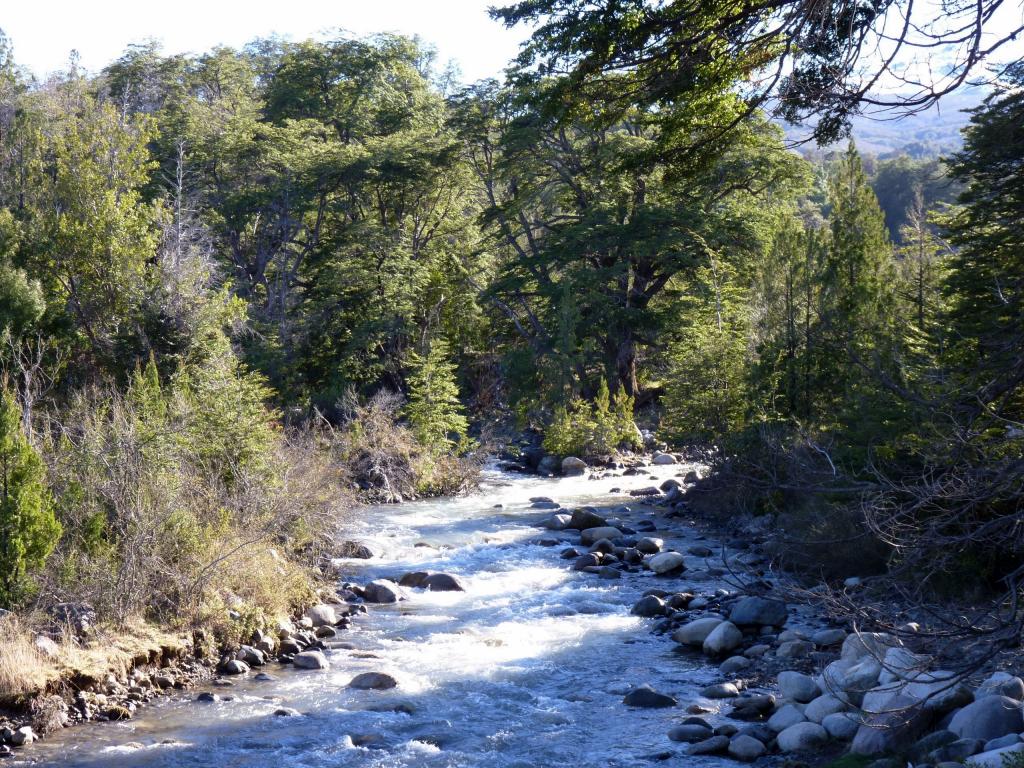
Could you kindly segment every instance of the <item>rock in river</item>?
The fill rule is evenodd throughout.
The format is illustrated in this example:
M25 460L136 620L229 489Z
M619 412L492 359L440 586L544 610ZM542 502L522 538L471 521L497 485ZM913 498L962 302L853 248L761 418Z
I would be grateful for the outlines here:
M673 697L655 691L648 686L640 686L629 693L623 698L623 703L629 706L644 708L658 708L673 707L677 705L677 700Z
M675 642L685 645L701 647L706 639L719 624L723 623L722 619L710 617L693 620L680 628L672 635Z
M386 673L372 672L367 672L358 675L350 681L349 687L362 690L383 690L397 687L398 681L392 676Z
M608 540L620 538L623 534L619 529L611 526L600 526L602 527L589 528L581 532L581 543L587 546L591 545L600 540Z
M456 576L445 573L432 573L425 579L424 586L430 591L455 591L464 592L465 589L462 583Z
M587 468L587 464L579 458L570 456L563 459L561 466L562 474L566 476L577 475L583 474Z
M330 665L324 654L319 651L304 651L295 655L293 659L294 666L301 669L318 670L324 670L329 669Z
M729 615L730 621L739 626L781 626L786 623L788 611L784 602L759 597L751 596L740 599L732 609Z
M400 587L392 581L384 579L380 579L369 582L364 589L364 598L367 602L374 603L395 603L405 598Z
M650 570L657 574L662 575L685 571L685 565L683 555L677 552L664 552L653 556L646 561Z

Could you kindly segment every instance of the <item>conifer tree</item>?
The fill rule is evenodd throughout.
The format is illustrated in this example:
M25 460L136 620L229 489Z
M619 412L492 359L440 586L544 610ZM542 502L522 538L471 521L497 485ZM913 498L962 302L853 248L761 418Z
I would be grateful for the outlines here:
M431 344L425 357L413 353L413 371L409 377L409 401L405 410L418 441L426 448L449 450L465 443L468 424L459 397L455 365L451 362L448 342L436 338Z
M19 601L28 589L27 576L31 570L41 567L61 536L61 526L54 515L52 498L45 482L45 470L41 459L29 443L21 427L19 410L11 393L4 387L0 392L0 604L10 605Z

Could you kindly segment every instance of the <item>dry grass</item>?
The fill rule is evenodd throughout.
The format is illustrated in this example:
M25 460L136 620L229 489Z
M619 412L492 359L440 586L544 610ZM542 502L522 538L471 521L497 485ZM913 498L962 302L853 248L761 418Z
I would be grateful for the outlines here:
M63 680L103 680L109 673L122 678L137 664L156 659L167 653L178 654L185 648L186 642L183 638L160 630L147 623L132 623L118 630L100 629L93 638L84 643L76 642L68 632L56 644L56 653L49 657L36 646L35 639L39 633L29 622L12 614L0 619L0 704L18 705L48 690L52 690Z
M0 618L0 703L12 704L42 692L59 674L54 661L43 654L34 644L35 633L23 621L12 613Z

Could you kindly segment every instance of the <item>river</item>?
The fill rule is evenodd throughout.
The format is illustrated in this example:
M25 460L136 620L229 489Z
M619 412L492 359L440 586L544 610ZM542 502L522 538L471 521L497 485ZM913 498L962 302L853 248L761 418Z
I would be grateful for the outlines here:
M330 651L330 671L299 671L273 662L265 668L277 681L237 680L234 687L211 689L227 699L209 705L195 701L197 690L182 692L141 709L133 720L71 727L23 753L17 762L73 768L172 767L248 768L252 766L324 767L523 768L538 766L646 766L675 752L668 765L736 765L718 757L686 757L684 746L667 740L667 730L686 716L684 705L695 700L715 710L721 703L702 700L696 691L722 676L700 655L679 653L669 637L650 633L651 620L631 616L630 608L647 588L709 592L730 586L718 578L692 582L692 570L721 560L688 557L691 574L663 579L643 570L613 581L570 570L559 546L542 546L537 540L556 538L577 544L576 532L550 533L536 526L552 512L530 508L530 496L548 496L565 505L630 506L624 521L654 520L667 548L685 552L701 535L680 520L666 520L625 493L689 470L689 465L645 468L650 474L627 477L545 479L485 471L481 489L472 495L361 509L345 536L365 542L377 555L374 559L343 561L352 582L418 570L453 572L466 584L466 593L409 590L410 600L389 606L371 606L340 639L351 646ZM632 709L621 702L630 687L646 683L681 700L673 709ZM355 691L345 687L355 673L384 671L398 678L399 687L390 691ZM297 709L301 716L275 717L272 712L281 706Z

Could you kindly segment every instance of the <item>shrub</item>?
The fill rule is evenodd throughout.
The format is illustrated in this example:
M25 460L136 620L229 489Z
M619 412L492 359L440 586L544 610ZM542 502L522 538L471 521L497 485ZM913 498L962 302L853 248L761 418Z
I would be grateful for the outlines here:
M590 404L579 398L571 400L568 406L556 408L552 420L545 433L543 445L548 452L559 456L574 455L586 456L610 455L620 448L642 449L642 441L633 419L633 399L620 389L612 399L607 384L602 378L594 403Z
M10 605L22 599L29 588L27 578L32 571L41 567L61 536L61 527L54 515L52 498L45 481L45 469L43 463L22 430L21 415L12 395L4 387L0 392L0 602Z

